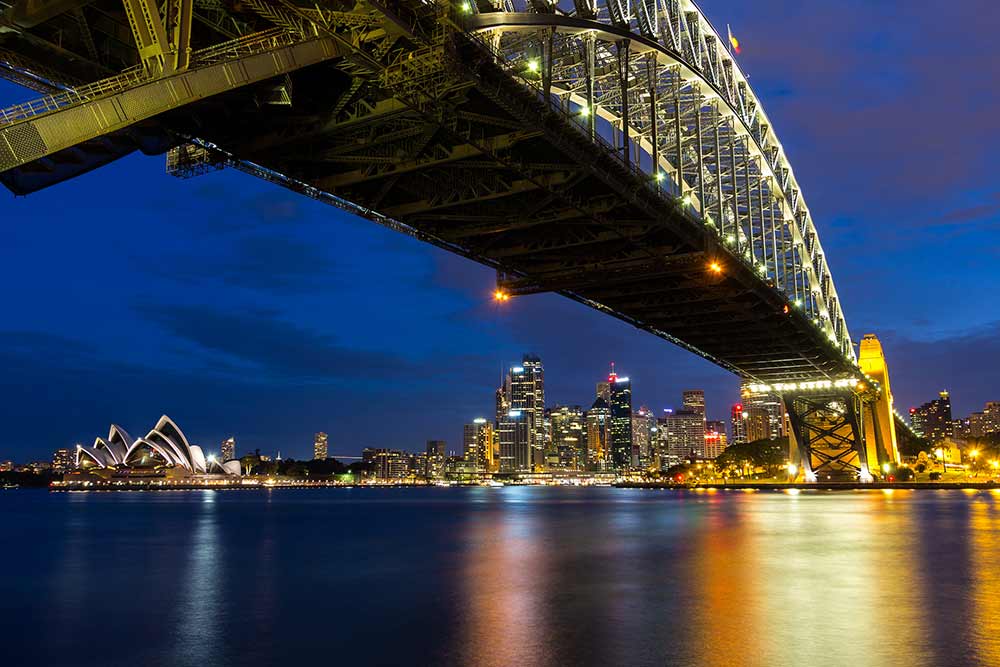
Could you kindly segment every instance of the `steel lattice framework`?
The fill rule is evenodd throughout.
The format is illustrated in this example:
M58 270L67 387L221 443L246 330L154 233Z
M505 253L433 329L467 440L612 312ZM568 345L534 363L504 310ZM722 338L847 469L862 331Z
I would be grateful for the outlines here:
M591 132L598 132L597 117L609 123L614 141L630 159L669 178L668 191L687 200L705 223L717 231L727 244L801 308L854 359L848 329L824 251L800 187L771 122L723 40L697 6L688 0L609 0L603 4L579 0L571 13L543 1L505 0L483 11L471 4L467 8L478 15L467 23L475 30L485 32L506 59L542 73L536 83L571 109L584 110Z
M478 0L453 4L447 0L329 0L308 4L299 0L166 0L0 0L0 75L51 94L40 100L0 110L0 181L21 195L75 176L136 150L168 154L168 171L183 178L229 165L494 267L501 287L512 294L555 291L685 347L748 379L776 383L866 379L859 368L827 260L801 190L770 121L722 39L694 4L685 0L577 0L573 7L540 0Z

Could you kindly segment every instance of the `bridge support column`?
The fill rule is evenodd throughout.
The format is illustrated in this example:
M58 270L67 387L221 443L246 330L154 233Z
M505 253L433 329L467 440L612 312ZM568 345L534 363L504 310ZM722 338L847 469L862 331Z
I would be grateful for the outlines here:
M790 425L792 438L800 460L799 466L805 480L810 482L828 478L840 481L852 481L856 479L870 482L873 478L869 462L869 452L865 445L863 417L866 397L849 388L817 392L789 392L782 394Z

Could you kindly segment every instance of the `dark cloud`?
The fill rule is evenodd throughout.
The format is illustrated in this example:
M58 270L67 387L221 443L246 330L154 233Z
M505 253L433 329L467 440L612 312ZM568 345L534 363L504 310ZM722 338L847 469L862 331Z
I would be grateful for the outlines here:
M155 305L140 304L135 308L141 316L159 324L169 333L208 353L217 353L242 362L273 380L304 382L331 382L362 377L384 379L413 372L414 367L408 360L396 355L347 347L338 344L333 336L282 319L276 311L259 309L240 312L225 311L217 307L189 305Z
M338 276L338 263L320 243L303 241L289 236L267 235L231 236L217 239L208 252L198 254L182 251L162 257L159 262L151 262L145 257L135 259L141 270L168 280L194 285L214 285L255 290L280 294L330 290L336 285Z

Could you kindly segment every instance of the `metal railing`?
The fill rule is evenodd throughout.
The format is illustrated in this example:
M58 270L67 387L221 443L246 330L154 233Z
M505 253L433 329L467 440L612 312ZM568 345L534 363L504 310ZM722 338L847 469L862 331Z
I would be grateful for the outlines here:
M136 86L156 80L160 75L150 71L144 65L137 65L123 71L116 75L27 102L0 109L0 128L75 105L116 94ZM192 69L216 64L274 50L300 42L303 38L278 28L245 35L245 36L196 51L192 53Z

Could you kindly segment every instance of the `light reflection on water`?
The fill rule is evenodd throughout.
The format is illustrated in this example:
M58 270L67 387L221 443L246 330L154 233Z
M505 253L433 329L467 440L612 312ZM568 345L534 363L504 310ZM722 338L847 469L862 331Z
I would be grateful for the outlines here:
M14 540L0 555L6 579L0 599L0 622L8 664L89 665L251 665L343 662L364 664L599 665L603 664L879 666L1000 665L1000 494L937 491L758 493L719 491L712 493L518 487L499 489L385 489L63 494L20 492L0 495L0 514Z

